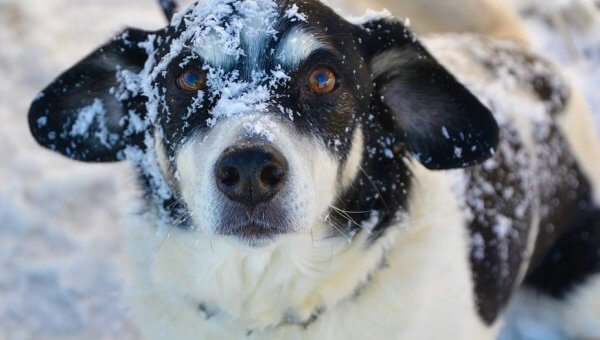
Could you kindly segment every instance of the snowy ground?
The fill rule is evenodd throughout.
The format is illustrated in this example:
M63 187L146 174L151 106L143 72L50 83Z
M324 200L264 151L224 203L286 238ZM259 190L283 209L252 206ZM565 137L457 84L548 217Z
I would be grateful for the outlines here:
M123 244L122 239L123 225L118 222L121 208L133 192L132 180L127 164L105 165L89 165L73 162L39 148L30 136L26 122L28 105L37 92L62 71L126 25L151 29L165 24L154 0L0 0L0 177L6 179L0 187L0 339L134 339L140 337L129 319L122 297ZM600 24L583 32L572 31L574 48L570 48L563 34L551 27L547 16L530 14L524 3L540 6L544 1L514 1L520 4L537 49L559 63L575 80L590 99L600 126Z

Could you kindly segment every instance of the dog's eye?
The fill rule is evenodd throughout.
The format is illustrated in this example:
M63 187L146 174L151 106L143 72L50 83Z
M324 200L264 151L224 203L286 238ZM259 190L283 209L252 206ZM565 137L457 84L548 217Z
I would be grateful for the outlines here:
M328 94L333 92L336 88L337 82L335 73L329 68L325 66L321 66L314 69L311 73L308 80L308 84L309 88L313 93L322 94Z
M179 74L177 78L177 84L180 89L186 92L195 93L201 90L205 87L206 83L206 74L201 70L197 68L192 67L188 67Z

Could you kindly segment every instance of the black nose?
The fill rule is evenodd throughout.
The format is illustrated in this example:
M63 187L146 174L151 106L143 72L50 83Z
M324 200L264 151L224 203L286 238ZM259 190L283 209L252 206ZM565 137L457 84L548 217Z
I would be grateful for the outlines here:
M216 180L219 190L232 200L252 207L259 203L269 201L282 189L286 182L288 173L287 161L280 152L266 142L246 142L227 149L222 155L216 164L215 173Z

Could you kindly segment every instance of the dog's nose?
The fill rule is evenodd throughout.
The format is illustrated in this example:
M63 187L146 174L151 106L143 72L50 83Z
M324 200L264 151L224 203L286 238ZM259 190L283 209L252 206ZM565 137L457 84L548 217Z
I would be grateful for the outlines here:
M218 188L230 199L248 206L254 206L259 203L269 201L282 189L286 182L288 174L288 167L286 159L277 149L265 142L246 142L228 149L222 154L215 167L215 175Z

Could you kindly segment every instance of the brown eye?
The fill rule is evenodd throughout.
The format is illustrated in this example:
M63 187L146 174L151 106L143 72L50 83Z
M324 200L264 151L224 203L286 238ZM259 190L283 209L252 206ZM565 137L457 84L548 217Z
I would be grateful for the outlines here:
M336 75L330 68L323 66L314 69L311 73L308 80L309 89L314 93L321 94L328 94L333 92L336 88Z
M179 74L177 78L177 84L180 89L186 92L195 93L201 90L205 87L206 81L206 74L202 70L192 67L188 67Z

